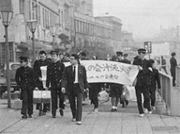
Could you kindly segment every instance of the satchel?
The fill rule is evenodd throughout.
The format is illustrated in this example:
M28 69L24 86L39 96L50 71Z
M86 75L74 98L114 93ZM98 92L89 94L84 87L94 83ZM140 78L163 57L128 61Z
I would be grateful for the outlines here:
M33 103L37 103L35 104L40 103L50 103L51 98L51 94L50 91L47 91L43 90L45 91L34 90L33 93Z
M104 89L103 91L99 92L98 96L98 100L101 101L105 102L109 101L109 95Z
M41 99L41 103L50 103L51 95L50 91L41 91L42 98Z

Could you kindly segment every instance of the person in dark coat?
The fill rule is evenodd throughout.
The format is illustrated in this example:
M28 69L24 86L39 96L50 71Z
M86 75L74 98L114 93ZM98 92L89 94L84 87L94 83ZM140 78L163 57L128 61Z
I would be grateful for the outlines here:
M43 87L42 76L41 71L41 67L46 66L48 66L51 62L51 61L47 59L46 52L44 51L40 51L39 54L39 60L36 60L33 67L35 74L36 78L36 82L35 84L39 91L40 90L45 90L45 87ZM39 116L46 114L47 110L48 104L37 104L37 108L39 111Z
M59 111L61 116L65 115L64 114L64 111L63 111L65 107L64 102L64 96L62 92L61 91L61 85L62 75L65 68L64 64L61 62L60 61L58 57L58 52L56 51L51 51L52 61L53 62L49 64L47 68L47 75L46 86L48 90L49 88L51 92L52 106L52 117L55 118L56 118L56 111L58 107L57 105L58 103L58 96L59 98L59 109L60 107Z
M177 60L175 59L176 53L173 52L171 55L172 56L170 60L171 67L170 68L171 76L173 77L172 84L173 82L173 86L176 86L175 79L176 81L176 72Z
M76 120L77 125L81 125L82 124L81 119L82 121L82 104L83 94L86 89L89 88L88 82L87 81L86 70L84 66L80 65L79 58L77 54L72 54L70 58L71 65L65 68L65 70L63 74L62 83L61 88L62 86L62 92L65 93L65 91L68 95L71 110L73 119L72 120L74 123Z
M21 92L20 97L21 101L22 99L22 103L21 114L23 115L22 118L26 119L29 115L29 118L32 118L33 110L33 91L35 87L35 79L34 72L32 68L28 66L28 58L26 57L21 56L20 59L21 67L17 69L15 76L15 78L17 85L19 88Z
M139 70L139 72L137 76L137 82L135 87L137 100L138 108L139 112L139 116L142 117L144 116L144 111L145 113L149 112L151 114L152 112L150 106L150 99L149 92L148 88L149 90L147 83L148 69L149 61L145 59L144 59L146 52L146 50L142 48L140 49L138 49L138 58L137 58L133 61L133 65L137 65L137 66ZM144 100L144 108L145 108L143 111L142 100L141 94L143 94Z
M149 62L148 72L148 76L147 80L150 94L151 105L153 110L155 110L156 93L155 95L156 92L156 88L160 89L161 87L160 81L159 74L158 70L154 68L154 60L150 59Z

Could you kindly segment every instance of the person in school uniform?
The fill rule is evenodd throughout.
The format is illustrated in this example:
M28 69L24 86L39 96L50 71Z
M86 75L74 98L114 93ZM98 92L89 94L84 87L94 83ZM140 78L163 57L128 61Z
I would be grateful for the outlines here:
M51 62L48 58L47 60L46 52L44 51L40 51L39 54L39 59L35 61L33 68L35 73L36 78L36 82L35 84L39 91L40 90L45 90L45 87L43 87L43 84L41 71L41 67L47 67ZM37 108L39 111L39 116L46 114L48 106L50 105L46 104L43 104L39 103L41 104L37 104Z
M65 115L64 114L64 111L63 111L65 107L64 102L64 95L61 91L61 85L62 75L65 68L64 64L59 60L58 53L57 51L51 51L52 61L53 62L49 64L47 68L47 75L46 86L48 90L49 88L51 92L52 108L52 117L55 118L56 118L56 111L58 107L57 104L58 106L58 97L59 99L59 111L61 116Z
M154 60L150 59L149 62L148 73L148 77L147 82L149 87L150 99L150 103L153 110L157 109L156 108L155 106L156 96L156 91L157 87L159 90L161 87L159 75L159 73L157 69L155 69L154 64Z
M146 50L142 48L141 48L139 49L138 50L138 57L133 61L133 65L136 65L138 67L139 71L139 72L136 79L137 79L137 81L135 87L136 95L137 99L137 103L139 112L139 116L142 117L144 116L144 113L148 113L151 114L152 112L150 106L150 99L149 90L147 82L148 74L148 69L149 61L144 58L146 54ZM142 98L141 94L143 94L144 100L144 111L143 109L142 102Z
M21 93L20 94L20 98L22 101L22 106L21 111L22 117L23 119L27 119L27 117L32 118L33 110L33 91L35 87L35 79L34 72L32 68L28 66L28 58L23 56L22 56L19 58L20 60L21 67L17 69L15 76L15 78L17 85L19 88Z

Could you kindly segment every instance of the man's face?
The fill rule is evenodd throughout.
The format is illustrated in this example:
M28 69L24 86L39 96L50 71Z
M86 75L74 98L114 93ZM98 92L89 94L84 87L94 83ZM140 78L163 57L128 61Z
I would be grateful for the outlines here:
M20 62L20 66L23 67L27 65L27 62L26 62L22 60L20 61L18 62Z
M59 55L60 60L62 60L64 57L64 55L62 54Z
M56 54L52 54L52 61L54 62L58 60L58 56Z
M73 65L77 64L77 59L76 61L75 57L71 56L70 59L70 63Z
M44 54L39 54L39 59L43 61L46 60L46 55Z
M145 52L138 52L139 58L142 59L145 57Z

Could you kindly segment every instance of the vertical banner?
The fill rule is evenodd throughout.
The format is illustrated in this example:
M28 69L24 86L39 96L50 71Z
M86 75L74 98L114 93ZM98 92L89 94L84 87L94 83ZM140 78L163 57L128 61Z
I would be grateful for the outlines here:
M47 66L41 66L40 68L42 76L43 88L47 87L46 86L47 72Z

